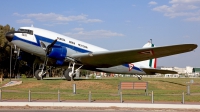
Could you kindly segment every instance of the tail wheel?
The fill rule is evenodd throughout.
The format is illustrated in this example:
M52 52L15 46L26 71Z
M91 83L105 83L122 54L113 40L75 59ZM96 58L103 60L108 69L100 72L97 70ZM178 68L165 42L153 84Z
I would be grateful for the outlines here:
M35 76L37 80L39 80L43 79L44 75L43 77L44 70L42 73L42 70L36 70L35 72Z
M142 78L142 76L138 76L138 80L141 80Z
M73 74L72 72L72 68L70 68L66 70L65 69L64 76L65 77L67 81L71 81L71 76L73 80L75 76L74 72Z

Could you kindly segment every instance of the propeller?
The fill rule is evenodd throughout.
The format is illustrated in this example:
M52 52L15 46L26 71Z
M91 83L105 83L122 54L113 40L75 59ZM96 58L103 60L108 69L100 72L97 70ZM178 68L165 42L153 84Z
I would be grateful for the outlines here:
M51 52L51 48L54 46L57 41L57 40L56 38L53 42L46 47L46 46L43 42L39 42L41 43L41 47L45 50L46 54L46 56Z
M45 65L47 65L48 57L47 56L51 51L52 47L54 46L57 41L57 40L56 38L53 42L46 47L46 46L41 40L40 44L41 42L41 46L45 51L46 53L44 61L44 65L42 69L43 70Z

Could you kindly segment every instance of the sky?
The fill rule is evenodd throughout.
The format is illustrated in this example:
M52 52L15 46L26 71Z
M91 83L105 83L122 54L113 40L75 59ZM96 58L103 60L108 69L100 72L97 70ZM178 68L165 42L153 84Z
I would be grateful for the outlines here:
M23 26L29 26L33 25L35 27L41 28L59 33L106 49L111 50L116 50L140 48L151 39L152 39L155 46L171 45L178 44L183 44L187 43L192 44L200 44L200 0L124 0L1 0L0 7L0 24L4 25L8 24L16 29ZM196 67L200 67L200 47L191 52L164 57L158 59L158 66L175 67L184 67L189 66Z

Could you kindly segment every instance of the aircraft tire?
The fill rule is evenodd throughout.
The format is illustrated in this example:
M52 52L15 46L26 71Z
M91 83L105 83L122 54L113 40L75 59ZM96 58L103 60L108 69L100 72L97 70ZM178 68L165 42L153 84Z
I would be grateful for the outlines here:
M41 70L36 70L35 73L35 77L37 80L41 80L41 77L39 77L39 72L40 74ZM44 77L43 75L42 78Z
M66 70L65 69L64 76L65 77L67 81L71 81L71 77L69 76L69 72L73 71L72 70L72 68L70 68ZM73 78L73 80L75 76L74 74Z
M138 80L142 80L142 76L140 76L139 75Z

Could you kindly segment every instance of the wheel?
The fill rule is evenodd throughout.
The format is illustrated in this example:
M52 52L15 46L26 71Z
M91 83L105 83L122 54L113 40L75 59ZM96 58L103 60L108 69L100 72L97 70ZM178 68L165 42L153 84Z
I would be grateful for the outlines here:
M73 68L70 68L66 70L65 69L64 76L65 77L67 81L71 81L71 77L70 73L71 75L72 69ZM72 77L74 77L72 79L74 79L75 75L74 73Z
M36 70L35 72L35 76L37 80L41 80L41 78L45 77L41 75L45 72L43 70L43 72L40 70Z
M138 76L138 80L141 80L142 78L142 76Z

